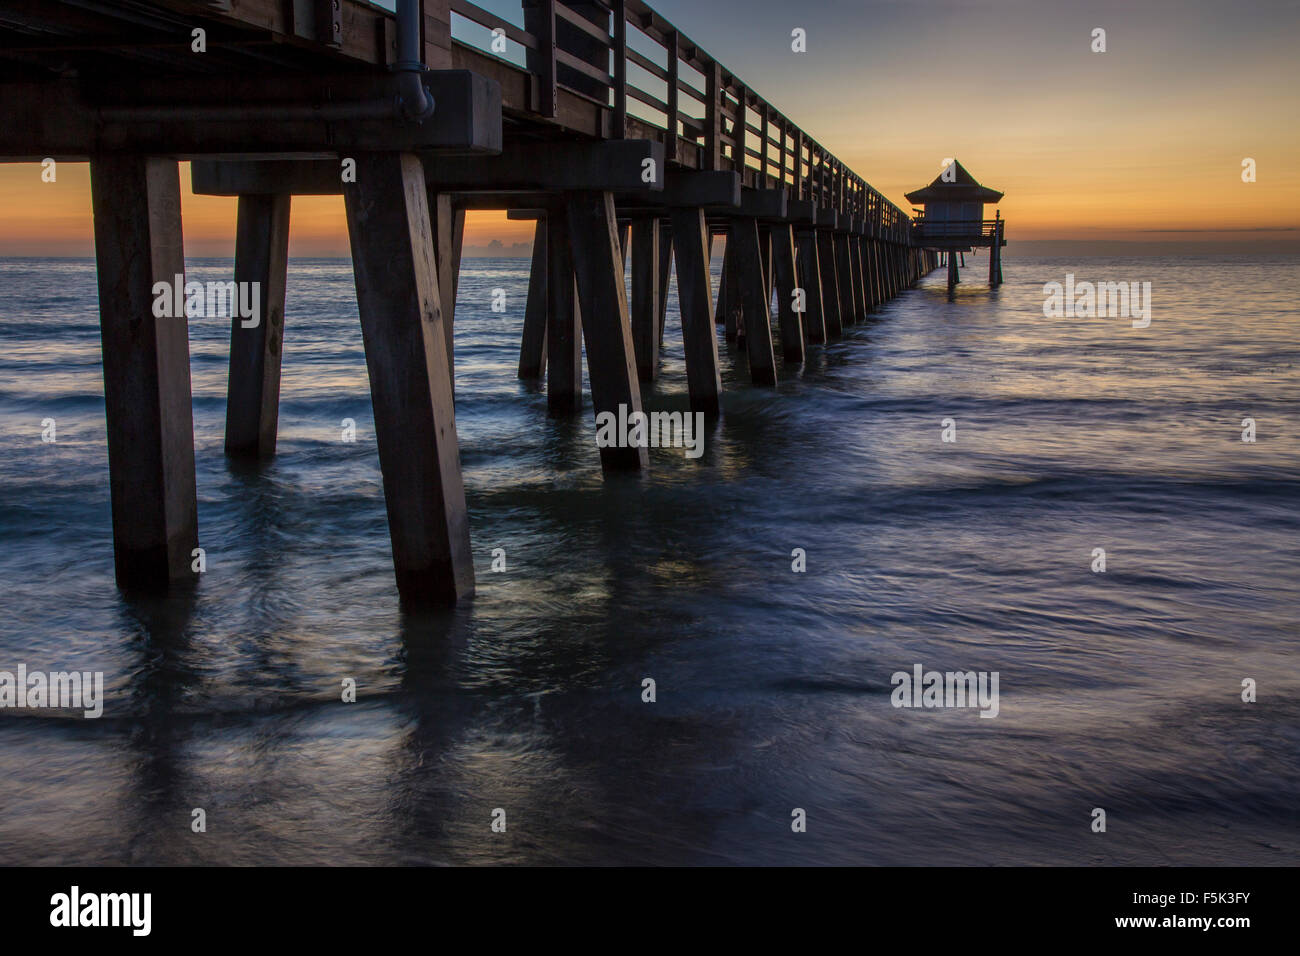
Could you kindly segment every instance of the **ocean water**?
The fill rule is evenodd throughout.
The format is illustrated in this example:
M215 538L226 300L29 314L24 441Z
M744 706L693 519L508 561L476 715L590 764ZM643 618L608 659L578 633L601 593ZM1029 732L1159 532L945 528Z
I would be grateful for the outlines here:
M295 864L1300 864L1300 409L1299 271L1289 258L1007 259L1001 289L984 288L980 256L950 299L939 270L766 389L750 388L743 356L721 342L726 400L699 459L656 448L645 476L601 477L590 402L572 419L548 416L544 391L515 379L528 261L466 260L456 313L457 419L478 575L476 598L452 612L405 615L397 603L361 338L348 261L291 261L278 456L261 470L230 464L221 453L229 322L190 321L200 535L209 563L193 596L128 601L114 587L95 274L89 260L0 260L0 669L103 671L106 699L101 719L45 710L0 709L0 864ZM1044 318L1043 283L1079 279L1152 282L1152 325L1135 330L1126 318ZM923 669L997 672L1000 712L892 707L892 673ZM648 409L684 409L686 388L674 292L660 380L645 396ZM229 279L229 261L191 260L189 278ZM340 442L342 419L356 420L357 442ZM343 679L356 680L357 702L340 701ZM40 440L45 418L56 419L57 443ZM507 570L491 572L492 549L505 549ZM507 312L490 311L495 288L506 290ZM1243 418L1256 422L1256 442L1242 442ZM1106 833L1093 832L1094 808L1106 811ZM194 809L205 810L206 833L191 830ZM1256 682L1257 701L1242 702L1243 680ZM806 833L791 829L795 808L806 811ZM792 571L792 551L804 549L807 571ZM642 701L643 679L655 680L656 701Z

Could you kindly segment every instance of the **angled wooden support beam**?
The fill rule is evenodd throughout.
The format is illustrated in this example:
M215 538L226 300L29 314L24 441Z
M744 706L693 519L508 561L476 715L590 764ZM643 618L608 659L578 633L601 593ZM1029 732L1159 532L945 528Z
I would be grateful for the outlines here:
M719 411L721 387L716 334L714 329L709 268L711 239L702 208L675 208L672 213L672 233L690 404L692 410L714 415Z
M887 278L884 270L883 257L883 242L878 239L872 239L872 266L876 282L876 296L874 305L878 306L884 303L888 298Z
M660 324L662 312L660 300L662 284L660 279L661 255L660 222L658 218L634 220L632 224L632 283L631 321L638 376L641 382L654 381L657 377L661 336Z
M826 336L821 269L817 233L814 229L808 228L796 232L798 253L797 264L800 286L805 294L803 322L806 341L815 344L826 343Z
M789 224L773 226L770 233L772 266L776 290L782 352L786 363L802 363L805 358L804 332L801 312L806 309L807 294L797 295L796 290L799 286L796 270L793 230Z
M772 254L771 231L767 224L761 224L759 228L759 246L763 272L766 299L770 304L772 297L774 277L772 269Z
M564 210L558 207L547 219L547 291L546 362L548 407L553 414L573 413L581 406L582 341L577 283L568 219Z
M465 211L454 204L454 196L445 192L435 192L432 188L429 192L429 208L432 219L435 257L437 266L443 325L447 346L448 365L454 390L455 374L454 345L454 326L455 308L463 246Z
M288 194L240 196L238 203L234 277L237 289L256 288L258 310L255 321L236 313L232 320L230 363L227 394L225 453L236 458L267 459L274 456L277 437L291 198Z
M839 296L840 314L842 325L852 325L856 320L853 287L853 280L847 233L837 232L832 234L832 241L834 249Z
M843 322L841 311L841 297L834 237L834 233L828 230L819 229L817 233L818 259L821 271L822 301L826 335L828 339L838 338L842 334Z
M547 218L538 218L535 226L528 292L526 301L524 327L521 344L518 377L525 380L540 379L546 367L547 304L548 300L547 283L548 262L547 253Z
M871 240L865 237L859 237L857 244L857 251L863 284L863 304L864 312L868 313L875 307L875 281L871 266L870 252Z
M316 158L384 148L479 153L498 152L502 145L501 89L493 80L462 70L430 71L421 76L437 105L435 114L423 123L404 122L385 110L397 95L397 78L385 73L298 74L278 77L273 84L253 72L190 73L165 77L120 75L110 83L87 83L80 79L61 79L36 83L0 82L0 112L7 120L0 128L0 159L38 161L45 157L74 160L110 153L163 154L176 159L273 154L282 157Z
M171 291L170 305L183 296L184 272L178 163L156 158L112 156L93 159L90 170L98 278L115 569L118 586L127 590L165 590L172 585L192 585L198 576L192 572L193 550L198 547L196 489L187 319L182 305L179 316L156 316L154 284L164 282Z
M729 249L734 246L734 255L731 262L743 304L745 344L750 366L751 381L757 385L775 385L777 381L772 342L769 303L766 280L763 270L758 227L756 219L733 220Z
M474 593L474 576L466 503L460 464L452 388L425 175L419 158L413 153L358 154L356 182L347 184L344 193L359 309L366 355L397 584L404 602L416 604L451 604Z
M861 322L866 320L867 312L864 295L864 278L862 270L860 252L860 241L858 236L851 232L846 238L852 282L852 302L855 322Z
M671 235L671 218L660 219L659 258L659 282L657 326L658 330L660 351L662 351L669 287L673 261L673 245Z
M598 420L608 412L617 421L631 421L631 416L642 411L640 394L613 198L609 191L584 191L565 194L565 205L580 296L580 310L594 409ZM644 469L649 463L646 446L628 447L612 445L600 448L602 467L605 471Z

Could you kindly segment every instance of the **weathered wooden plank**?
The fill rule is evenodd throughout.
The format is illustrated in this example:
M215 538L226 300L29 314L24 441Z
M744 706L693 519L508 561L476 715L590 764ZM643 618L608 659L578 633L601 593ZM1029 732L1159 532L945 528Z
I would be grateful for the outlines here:
M467 511L459 457L452 387L425 177L419 158L409 153L364 153L357 156L357 182L346 184L344 193L360 316L370 380L377 442L383 478L397 584L404 602L451 604L473 593L474 577Z

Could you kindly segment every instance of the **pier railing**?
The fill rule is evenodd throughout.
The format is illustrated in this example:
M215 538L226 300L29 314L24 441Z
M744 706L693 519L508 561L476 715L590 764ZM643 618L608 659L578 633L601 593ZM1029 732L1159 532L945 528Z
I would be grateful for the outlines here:
M520 0L517 20L508 19L467 0L449 0L453 43L502 59L531 76L532 110L544 117L556 117L560 89L609 110L609 138L641 136L649 127L664 141L666 158L696 169L737 171L746 184L762 188L786 188L790 197L872 223L874 233L906 242L909 217L703 48L641 0Z
M923 216L913 219L913 236L922 239L951 238L971 238L975 239L992 238L1000 226L1005 228L1005 220L998 219L990 220L927 220Z

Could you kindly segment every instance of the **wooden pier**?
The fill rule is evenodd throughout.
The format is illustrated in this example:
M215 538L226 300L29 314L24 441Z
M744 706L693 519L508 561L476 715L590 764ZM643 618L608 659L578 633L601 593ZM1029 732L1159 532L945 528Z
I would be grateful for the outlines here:
M714 415L721 405L717 324L746 360L753 385L775 386L780 365L802 362L809 347L832 339L938 265L935 246L920 239L909 217L642 0L523 0L518 25L463 0L398 0L395 11L357 0L0 0L0 161L90 161L98 265L116 573L121 587L153 589L192 584L197 515L187 327L184 319L155 317L153 289L184 274L178 160L190 160L194 192L238 197L235 279L259 284L260 323L232 322L226 453L258 459L274 455L284 326L288 233L293 195L344 195L397 582L404 602L447 604L473 593L474 572L454 413L454 309L465 209L502 209L537 224L518 375L545 381L551 409L570 414L581 408L581 354L585 344L594 412L641 409L641 386L658 375L670 269L677 277L690 407ZM645 448L601 448L606 471L646 467ZM722 284L715 308L708 273L714 237L727 239ZM631 297L623 280L631 256Z

